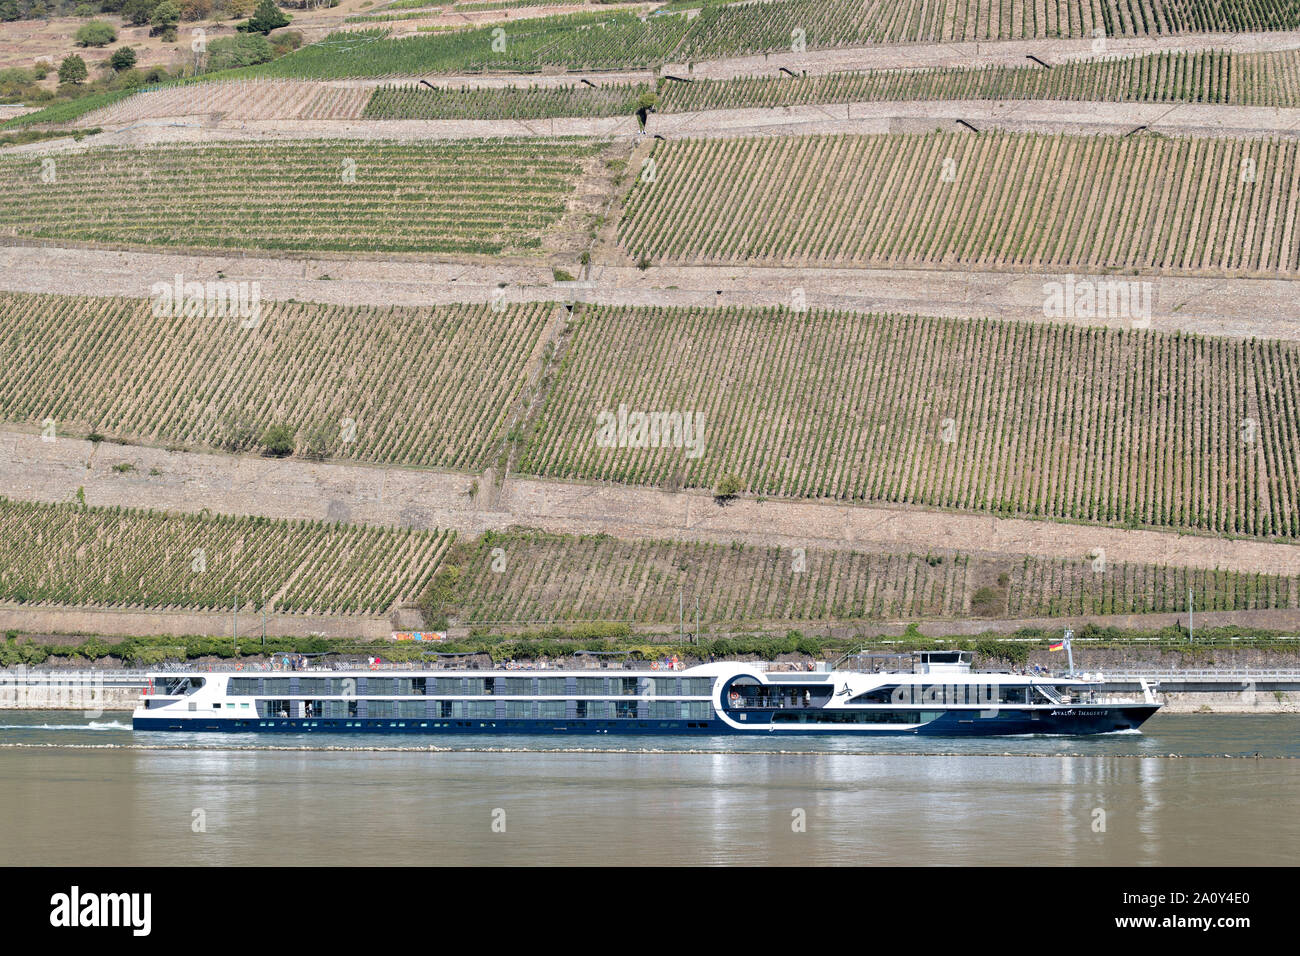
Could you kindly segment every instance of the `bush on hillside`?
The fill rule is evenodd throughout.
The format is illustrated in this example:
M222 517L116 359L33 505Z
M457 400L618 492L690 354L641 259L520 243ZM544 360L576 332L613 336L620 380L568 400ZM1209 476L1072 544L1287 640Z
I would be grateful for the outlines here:
M77 46L86 47L102 47L114 42L117 38L116 29L106 21L97 20L81 25L75 33L75 42Z
M260 0L258 5L252 17L246 22L238 26L237 30L248 33L256 32L265 35L278 28L286 26L290 23L290 18L280 11L273 0Z
M58 75L60 83L78 85L84 82L89 74L84 60L78 55L74 54L64 59L59 68Z
M208 57L206 69L211 70L220 70L250 66L270 61L273 57L271 46L266 37L260 34L252 33L219 38L208 43Z
M122 71L129 70L135 66L137 59L135 51L129 47L122 47L113 52L109 60L111 68L116 72L121 73Z

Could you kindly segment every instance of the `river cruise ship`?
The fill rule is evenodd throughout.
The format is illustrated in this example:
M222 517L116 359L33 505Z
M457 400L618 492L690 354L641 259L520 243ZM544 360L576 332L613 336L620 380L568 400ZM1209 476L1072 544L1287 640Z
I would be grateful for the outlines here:
M911 673L867 673L844 670L797 671L744 662L707 663L682 670L323 670L286 673L176 672L153 674L132 717L137 731L329 734L335 733L637 735L816 734L975 736L1042 734L1091 734L1135 730L1160 707L1149 687L1140 701L1101 698L1088 681L1043 676L972 672L969 651L922 652Z

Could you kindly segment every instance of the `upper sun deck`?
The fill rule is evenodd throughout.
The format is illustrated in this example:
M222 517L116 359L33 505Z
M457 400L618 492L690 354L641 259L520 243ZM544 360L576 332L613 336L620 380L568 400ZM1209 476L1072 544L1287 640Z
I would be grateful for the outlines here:
M973 664L973 652L965 651L929 651L919 653L919 663L920 673L929 674L965 674L970 672Z
M150 673L146 696L165 697L187 696L204 688L225 695L266 696L497 696L549 697L578 693L626 696L709 696L715 686L737 680L772 686L833 688L847 694L883 685L917 687L969 685L1010 686L1054 685L1062 689L1093 682L1043 674L984 673L970 671L970 652L921 652L919 663L911 672L891 670L857 671L782 669L735 661L712 662L678 669L558 668L475 669L469 668L343 668L301 667L285 669L177 670Z
M175 670L146 672L145 677L153 682L197 678L349 678L353 679L366 678L504 678L537 677L563 678L576 677L647 678L663 678L677 676L708 676L700 667L676 669L577 669L573 668L457 669L345 669L323 668Z

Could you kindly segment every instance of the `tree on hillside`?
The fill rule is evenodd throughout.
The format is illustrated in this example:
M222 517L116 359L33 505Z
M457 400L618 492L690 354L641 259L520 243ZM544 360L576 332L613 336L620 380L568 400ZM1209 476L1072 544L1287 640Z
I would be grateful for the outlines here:
M188 22L200 21L211 18L213 11L213 0L178 0L178 5L181 11L181 20Z
M163 0L155 7L150 19L151 26L150 35L161 35L164 41L171 42L176 39L177 31L177 26L180 20L180 9L169 0Z
M154 10L159 5L158 0L125 0L122 9L122 14L132 25L141 26L150 23Z
M238 25L237 29L242 32L257 32L265 35L275 29L288 25L291 20L276 5L274 0L260 0L259 4L251 18L246 23Z
M116 29L106 21L95 20L85 24L78 28L75 34L76 45L84 47L102 47L117 40Z
M135 66L137 59L136 53L132 48L123 46L114 51L110 58L110 64L114 71L119 72L130 69Z
M61 83L67 83L78 85L85 81L88 75L86 64L80 56L74 54L64 59L59 67L58 76Z
M207 69L211 71L255 65L272 60L272 52L270 44L264 36L255 33L216 38L209 43Z

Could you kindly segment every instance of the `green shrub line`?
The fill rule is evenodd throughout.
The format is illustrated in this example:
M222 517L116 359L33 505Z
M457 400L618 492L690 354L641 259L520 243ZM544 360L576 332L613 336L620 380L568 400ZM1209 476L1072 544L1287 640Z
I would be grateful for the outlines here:
M51 131L27 129L11 133L0 133L0 147L19 145L51 139L64 138L70 137L79 141L90 135L95 135L103 130L98 127L84 129Z
M162 87L151 87L116 90L86 96L76 99L60 102L36 111L0 121L0 130L14 129L43 124L58 124L71 122L92 111L112 105L145 89L157 89Z
M24 641L19 632L10 630L0 642L0 667L30 666L115 659L127 666L142 667L190 661L236 662L285 654L321 655L331 659L356 656L378 656L387 661L401 663L428 662L434 653L486 654L493 662L569 657L577 651L622 652L631 660L651 661L675 655L686 661L740 658L774 659L783 655L832 660L852 651L906 652L930 649L973 650L979 664L1023 667L1035 651L1046 651L1049 641L1059 638L1059 630L1021 628L1011 632L959 638L927 637L915 623L901 636L878 635L828 639L789 629L783 636L761 633L701 640L697 643L656 640L654 635L633 633L626 625L604 624L570 628L552 628L511 635L485 633L437 644L348 639L241 636L237 643L229 636L139 636L112 643L98 636L87 636L78 644L56 644ZM1217 653L1229 649L1248 649L1262 652L1295 653L1300 645L1282 632L1234 626L1199 628L1192 644L1182 628L1133 630L1085 625L1075 630L1075 649L1141 649L1178 654L1189 661L1212 663Z

